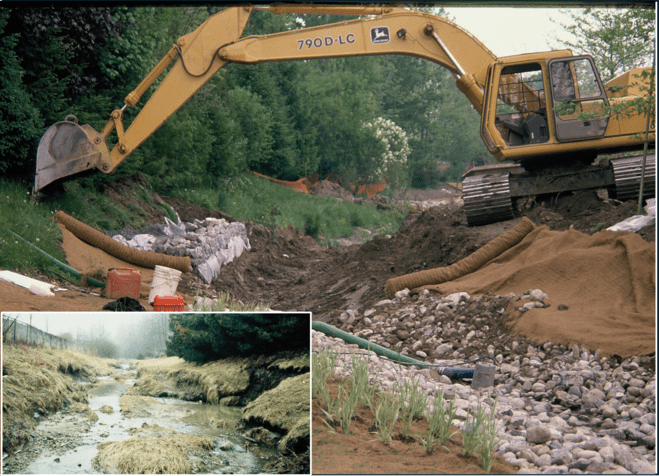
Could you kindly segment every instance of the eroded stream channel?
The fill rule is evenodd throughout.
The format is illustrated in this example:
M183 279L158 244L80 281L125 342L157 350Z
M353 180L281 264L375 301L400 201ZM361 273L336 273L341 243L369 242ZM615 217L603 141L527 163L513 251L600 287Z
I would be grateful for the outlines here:
M136 381L136 368L125 361L116 371L116 376L99 377L95 383L87 385L90 411L77 411L70 407L43 419L38 425L31 441L21 452L14 455L2 471L6 473L37 474L122 473L118 458L125 464L140 464L152 457L157 452L168 452L171 444L183 446L190 472L211 474L216 473L262 473L263 465L279 455L277 450L258 445L235 429L241 419L242 407L214 405L171 398L137 397L125 393ZM101 444L131 440L130 450L118 456L107 449L103 457ZM206 441L200 449L188 441L187 437L208 437L213 443ZM172 469L183 463L172 453Z

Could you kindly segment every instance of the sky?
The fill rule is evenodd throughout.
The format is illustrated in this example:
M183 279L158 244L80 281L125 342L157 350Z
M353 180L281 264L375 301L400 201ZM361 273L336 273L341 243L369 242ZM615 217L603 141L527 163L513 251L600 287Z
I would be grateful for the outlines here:
M455 23L470 33L493 52L497 57L528 53L546 51L559 47L553 39L555 37L566 38L570 37L559 24L569 24L570 20L568 15L561 13L559 8L517 7L445 7L446 12Z
M109 313L105 312L93 313L88 312L76 313L52 313L8 312L2 314L7 317L12 317L19 315L19 322L30 323L30 315L32 318L32 326L54 335L59 335L63 333L70 333L75 339L78 328L83 332L89 334L102 325L109 338L121 338L121 331L132 327L132 323L145 317L139 313Z

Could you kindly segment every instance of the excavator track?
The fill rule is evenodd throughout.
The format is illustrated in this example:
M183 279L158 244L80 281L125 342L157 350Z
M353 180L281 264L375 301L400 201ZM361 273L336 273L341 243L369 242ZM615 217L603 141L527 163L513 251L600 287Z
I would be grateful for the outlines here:
M625 200L638 199L641 177L643 174L643 156L610 160L614 173L617 199L623 201ZM646 161L643 197L655 197L656 155L648 155Z
M655 155L647 155L645 174L643 174L643 156L638 156L611 160L579 169L557 170L553 173L540 175L525 172L521 166L514 164L499 164L476 167L466 173L463 180L463 194L464 208L469 226L480 226L514 218L513 201L521 198L562 193L570 191L587 190L615 189L617 198L622 201L638 199L641 176L644 175L644 198L655 197L656 165Z
M469 226L477 226L507 220L514 219L509 182L510 172L494 172L484 174L465 177L463 181L463 196L464 206Z

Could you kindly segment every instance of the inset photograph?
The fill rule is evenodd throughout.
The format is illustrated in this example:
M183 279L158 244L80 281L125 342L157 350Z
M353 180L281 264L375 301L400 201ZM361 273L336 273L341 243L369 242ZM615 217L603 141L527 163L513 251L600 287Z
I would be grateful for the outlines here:
M3 417L2 424L3 474L67 474L90 473L121 474L310 474L310 313L112 313L16 313L3 313L2 369Z

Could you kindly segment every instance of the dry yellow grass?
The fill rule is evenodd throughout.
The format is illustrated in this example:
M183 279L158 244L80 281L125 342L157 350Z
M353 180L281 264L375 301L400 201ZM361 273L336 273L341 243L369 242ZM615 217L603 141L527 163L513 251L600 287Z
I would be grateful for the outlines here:
M305 451L304 445L308 446L310 441L310 373L301 375L283 380L277 387L264 393L245 407L242 418L250 425L272 427L283 430L287 435L279 442L279 448L282 453L294 452L299 453Z
M145 438L155 438L167 435L175 434L176 432L168 428L162 427L156 424L152 425L148 425L147 423L143 423L140 428L132 428L128 430L129 433L138 437Z
M77 402L87 404L87 397L80 385L74 382L68 374L95 382L95 376L115 374L109 365L113 360L94 357L77 351L53 349L15 344L7 344L2 346L4 375L2 380L3 402L3 450L11 451L24 442L34 427L34 412L45 415Z
M164 392L172 392L176 389L197 388L206 397L206 401L212 404L219 404L222 397L243 393L247 390L250 380L249 366L246 359L223 360L200 365L188 363L177 357L154 359L138 361L138 382L127 392L136 395L158 396Z
M149 374L142 374L142 376L131 386L127 392L132 395L162 397L169 393L166 387L166 381L162 378L155 378Z
M97 414L91 410L91 408L85 403L77 402L69 406L69 411L73 412L80 413L90 420L93 421L98 421L99 418Z
M310 358L309 354L302 354L304 355L299 355L293 358L285 359L278 359L269 366L271 368L276 368L285 371L294 371L298 373L305 371L309 371L310 367Z
M212 404L218 404L222 397L238 394L245 392L249 386L250 378L250 372L247 364L243 359L233 362L224 360L208 363L201 366L193 366L193 364L188 364L190 367L177 370L172 370L168 373L168 377L174 380L177 385L191 385L201 387L206 395L206 401Z
M137 360L130 361L137 366L138 377L145 371L157 374L159 373L168 372L173 367L181 364L185 364L185 361L179 357L169 357L165 358Z
M192 453L214 450L214 442L210 437L179 434L174 434L157 438L132 438L124 441L103 443L97 447L99 452L92 462L95 469L105 473L114 474L190 474L192 469L189 457Z

